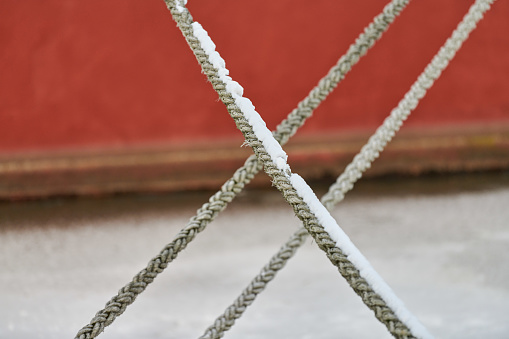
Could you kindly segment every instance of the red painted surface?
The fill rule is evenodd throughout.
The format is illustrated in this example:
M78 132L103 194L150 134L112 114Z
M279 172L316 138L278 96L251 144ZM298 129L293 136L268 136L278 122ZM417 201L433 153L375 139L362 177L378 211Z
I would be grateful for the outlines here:
M41 149L124 146L152 143L186 142L195 138L209 139L241 136L203 74L166 8L162 0L45 0L1 0L0 8L0 151L4 153ZM232 77L240 82L270 128L274 128L297 104L347 49L361 31L382 8L386 1L316 1L278 0L242 1L226 0L204 1L192 0L189 4L190 12L209 32L226 61ZM304 127L302 133L376 127L397 103L467 11L472 1L414 0L375 47L359 63ZM419 126L484 122L509 122L509 1L498 1L409 120L408 125Z

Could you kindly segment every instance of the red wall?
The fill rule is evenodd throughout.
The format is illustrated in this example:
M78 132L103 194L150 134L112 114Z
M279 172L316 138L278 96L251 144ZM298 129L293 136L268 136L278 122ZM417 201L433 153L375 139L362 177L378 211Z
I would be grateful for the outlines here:
M162 0L44 0L0 0L0 152L99 146L127 146L151 143L183 142L198 138L241 137L217 96L206 80ZM386 1L326 1L268 0L252 1L222 0L206 1L190 0L188 6L195 19L207 29L225 60L233 78L240 82L270 128L274 128L297 104L347 49L364 27L383 7ZM413 0L382 39L352 71L304 128L303 133L376 127L397 103L467 11L472 1ZM408 125L420 126L485 122L509 123L509 1L498 1L409 120Z

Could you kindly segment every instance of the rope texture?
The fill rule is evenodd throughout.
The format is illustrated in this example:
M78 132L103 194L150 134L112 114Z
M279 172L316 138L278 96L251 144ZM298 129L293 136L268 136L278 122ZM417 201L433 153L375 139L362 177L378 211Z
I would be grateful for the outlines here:
M388 142L392 139L403 123L425 95L427 91L439 77L471 32L476 27L477 23L483 16L484 12L489 9L494 0L478 0L472 5L467 13L452 34L417 79L403 98L393 110L383 123L370 138L353 160L330 188L323 198L324 205L329 208L344 198L344 194L353 188L353 184L362 177L362 173L370 167L372 162L377 158Z
M158 274L162 272L195 237L233 200L262 168L254 154L248 158L243 166L236 170L233 176L224 183L220 191L216 192L197 212L171 242L166 245L157 256L150 260L146 268L136 274L131 281L119 290L118 294L108 301L103 309L97 312L93 319L77 333L76 338L82 339L95 338L133 303L137 296L145 290ZM274 136L281 144L285 144L296 132L312 114L322 101L336 88L338 84L358 61L376 42L409 0L393 0L390 7L386 6L383 11L364 31L350 47L345 55L341 57L338 61L310 92L287 117L277 127ZM287 243L295 244L293 240Z
M486 4L478 4L477 7L472 6L467 15L436 55L398 105L361 150L338 178L321 200L329 211L333 206L343 200L346 193L352 189L356 181L360 179L363 172L367 170L399 129L403 123L445 68L471 32L482 17L482 13L489 8ZM211 339L222 338L225 332L229 330L251 304L257 296L284 266L304 242L308 235L303 226L293 234L289 239L271 259L270 261L242 292L238 298L215 321L199 339Z
M230 115L234 120L238 129L242 132L246 141L254 151L259 161L263 164L265 172L269 175L273 183L282 193L284 198L292 207L296 216L303 222L304 226L319 246L326 254L332 264L336 266L341 274L369 308L375 313L375 317L386 326L389 331L397 338L415 338L409 329L395 314L382 298L377 294L343 252L335 244L308 206L299 195L284 172L278 169L265 149L262 143L257 137L249 123L231 95L226 89L226 85L220 78L217 70L209 61L208 56L202 48L198 39L193 35L192 18L188 10L178 11L174 0L167 0L168 7L201 66L203 71L225 105Z
M297 130L320 104L337 86L339 82L343 80L346 75L359 60L371 48L410 1L411 0L393 0L385 6L380 14L376 16L373 20L357 38L347 51L329 71L327 75L318 82L317 86L312 89L306 98L301 101L297 106L279 126L273 136L283 145L295 134Z
M297 130L325 98L337 85L351 68L382 35L410 0L394 0L385 6L382 12L374 18L373 22L369 24L349 48L346 54L341 57L337 63L310 93L290 114L288 118L281 123L274 135L277 139L280 135L281 144L285 143ZM266 287L268 283L274 279L276 274L285 266L288 261L302 245L309 234L303 226L293 234L250 283L227 309L214 322L199 339L211 339L222 338L225 332L229 330L234 324L236 319L240 318L247 308ZM296 123L289 125L291 121L302 121L300 125ZM280 133L285 130L285 134Z
M482 16L483 12L489 9L489 3L477 3L470 8L469 12L414 84L390 115L377 130L338 178L321 200L328 210L344 199L346 193L352 189L356 181L360 179L364 171L368 169L392 138L429 89L447 66ZM302 227L295 232L272 258L270 261L242 292L238 298L223 312L205 332L199 339L213 339L222 338L225 332L229 330L251 304L257 296L285 265L303 243L309 234Z
M171 261L177 257L178 253L184 249L190 241L210 223L243 188L261 168L255 156L250 156L242 167L237 170L232 178L227 181L218 192L211 197L197 212L196 216L192 217L184 229L182 229L172 242L165 246L161 252L153 259L149 263L145 269L141 271L110 300L103 309L98 312L91 322L79 331L75 338L94 338L99 334L118 317L153 280L156 276L164 270ZM274 135L283 145L289 139L311 114L313 109L317 107L324 98L335 88L337 84L359 59L373 44L382 32L379 32L378 37L374 34L364 40L359 37L356 42L320 82L289 116L286 120L279 125ZM381 23L376 21L365 29L367 35L374 26ZM168 7L174 11L173 2L167 1ZM291 249L299 246L292 245ZM291 244L298 244L294 240ZM299 235L299 230L294 236ZM275 264L270 267L277 267Z
M309 234L304 227L300 227L286 242L262 269L258 275L254 278L229 307L225 310L223 314L217 318L211 326L207 328L205 332L199 339L223 338L225 332L229 330L234 325L236 320L241 317L248 307L253 303L256 298L266 287L269 282L273 280L278 272L285 266L287 262L296 252L302 245Z

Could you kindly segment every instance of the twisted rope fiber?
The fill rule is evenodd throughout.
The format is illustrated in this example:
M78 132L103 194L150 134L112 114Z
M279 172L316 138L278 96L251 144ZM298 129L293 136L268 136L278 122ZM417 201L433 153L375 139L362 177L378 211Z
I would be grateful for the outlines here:
M450 37L425 69L411 88L390 115L378 129L359 153L321 199L322 203L330 210L336 204L342 201L346 193L352 189L356 181L360 179L364 171L368 169L392 138L409 115L416 107L418 103L437 79L482 17L482 13L490 8L485 4L480 4L476 7L472 6L468 13ZM242 292L238 298L207 329L200 339L214 339L223 337L224 333L232 327L236 321L253 302L256 297L285 265L303 243L308 235L304 227L300 227L270 260L270 261Z
M303 222L306 229L315 240L319 247L324 251L331 262L338 268L340 273L344 277L367 306L375 312L375 316L380 320L395 337L400 338L413 338L410 331L405 324L401 322L390 308L386 304L384 300L378 295L361 275L359 271L350 261L347 257L335 244L303 199L299 196L287 177L275 166L261 143L252 131L251 127L240 111L237 110L232 103L228 104L231 116L235 119L238 127L243 133L246 139L254 150L259 159L264 165L264 169L272 179L274 184L282 193L285 199L292 207L298 218ZM227 104L229 93L220 93Z
M236 319L240 318L246 310L254 301L259 294L264 291L268 283L274 279L276 275L286 264L289 259L293 257L295 253L302 245L309 234L304 227L300 227L286 242L262 269L258 275L254 278L229 307L225 310L223 314L216 318L213 324L208 327L200 339L213 339L222 338L225 332L229 330L235 323Z
M290 114L279 126L274 136L282 145L286 142L312 113L316 108L344 77L351 68L367 51L376 41L406 6L410 0L393 0L385 6L382 12L374 18L372 23L368 25L337 63L310 93ZM247 308L275 277L278 272L284 267L289 259L293 257L296 252L302 245L309 234L304 227L300 227L286 242L235 300L206 330L200 339L211 339L222 338L225 332L229 330L235 323L236 319L240 318ZM302 122L289 125L293 120ZM343 199L339 198L334 204ZM283 135L281 131L287 132Z
M225 208L254 176L262 168L254 156L248 158L243 166L236 171L233 176L222 186L220 191L217 192L198 210L196 215L191 218L185 227L176 236L173 241L166 245L156 257L150 260L146 268L142 270L133 277L132 281L127 284L119 290L118 294L111 299L102 310L98 311L91 321L78 332L75 338L82 339L95 338L120 315L124 312L129 305L133 303L137 296L144 291L149 284L153 282L157 275L162 272L195 237L200 232Z
M421 75L390 115L378 129L368 142L331 187L321 200L329 210L336 204L342 201L346 193L353 188L355 182L361 178L363 172L370 167L372 162L377 158L408 116L415 108L420 100L445 68L473 29L481 16L477 15L467 15L429 64ZM225 331L229 330L257 296L284 266L302 244L308 235L303 227L296 231L291 237L271 259L270 261L242 292L240 296L225 310L205 332L200 338L204 339L221 338ZM471 8L470 12L478 13L488 8Z
M278 169L262 144L253 131L252 127L247 120L231 95L226 89L226 85L220 78L217 69L210 63L207 55L202 48L198 39L193 35L192 18L187 10L179 11L174 1L167 0L168 6L177 25L181 30L206 75L238 127L243 134L246 141L253 149L259 161L263 163L265 172L271 177L273 183L282 193L285 199L292 207L297 217L303 222L304 226L327 256L366 305L375 313L375 317L385 325L391 334L398 338L415 338L408 327L399 319L394 312L378 294L373 289L348 258L335 244L308 206L299 195L284 172Z
M357 38L347 51L329 71L328 74L319 81L317 86L312 89L306 98L301 101L297 106L279 126L273 136L283 145L295 134L298 129L312 113L321 103L337 86L351 69L367 52L383 34L394 20L411 0L391 0L364 30Z
M130 283L119 292L118 298L113 298L112 300L103 311L106 313L110 311L114 314L120 310L118 314L113 316L107 315L100 316L101 310L98 314L92 321L91 324L94 324L94 320L104 322L109 320L109 322L102 326L87 326L79 332L77 337L94 337L103 330L105 326L109 325L114 319L118 315L122 313L127 305L133 302L136 295L142 292L146 286L133 284L133 289L130 293L126 291L127 296L123 294L123 290L128 291ZM226 203L232 199L243 187L242 182L246 183L250 180L249 173L256 173L261 168L258 166L251 166L253 158L252 156L246 163L244 167L245 171L240 171L240 169L236 172L233 178L223 185L222 190L214 195L209 201L214 205L213 201L223 201ZM179 234L174 242L175 252L175 257L179 250L185 248L186 244L185 239L189 241L193 239L195 234L200 231L199 227L194 230L196 231L190 233L188 239L186 235ZM198 212L198 216L192 218L188 226L192 226L189 228L193 230L193 220L199 219L200 222L207 223L213 219L224 207L215 209L213 205L212 208L213 212L210 219L204 218L203 219L199 217L200 213L207 209L206 206L209 204L205 204ZM162 262L166 256L164 253L168 246L167 246L155 260L159 257L163 258ZM152 279L146 279L146 284L150 283L158 272L156 271ZM178 246L179 240L184 240L182 246ZM132 283L139 282L136 276ZM87 332L92 336L82 336L86 333L81 332ZM124 303L123 307L119 307L120 305L115 305L118 303ZM150 271L150 263L146 270ZM143 276L144 270L138 276ZM165 266L160 269L161 272L164 269ZM278 129L282 126L283 124L277 127ZM298 108L302 107L300 104ZM227 199L229 195L230 199Z
M248 158L243 166L236 170L233 176L224 183L220 191L216 192L197 212L171 242L164 247L159 254L148 263L147 267L134 276L132 281L119 290L118 294L111 299L102 310L98 311L91 321L78 332L76 338L83 339L96 337L131 305L138 295L143 292L158 274L162 272L195 237L232 201L262 168L254 154ZM312 114L313 110L336 88L338 84L358 61L375 43L393 20L410 0L392 0L364 31L349 48L348 50L319 82L288 116L277 127L274 136L281 144L285 144L296 132ZM296 240L288 241L295 248ZM289 253L285 251L283 257Z
M442 72L448 65L469 35L475 28L479 20L482 19L484 12L488 10L490 6L495 0L477 0L472 6L452 34L420 75L403 98L393 110L383 123L370 138L353 160L330 188L323 198L324 205L329 209L335 204L344 198L344 194L353 188L353 184L361 177L363 172L369 168L373 162L399 129L410 114L416 107L421 99L425 96L428 90L440 76Z

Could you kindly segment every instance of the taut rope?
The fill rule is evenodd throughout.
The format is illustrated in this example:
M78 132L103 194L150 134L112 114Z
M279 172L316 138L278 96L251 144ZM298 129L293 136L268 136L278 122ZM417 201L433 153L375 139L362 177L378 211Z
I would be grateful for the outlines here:
M132 280L119 290L118 294L111 299L102 310L98 311L92 320L78 332L76 339L94 338L98 335L118 317L122 314L129 305L133 303L135 299L178 255L195 238L197 234L203 231L209 223L213 221L222 210L234 199L262 168L256 157L252 155L245 161L244 165L235 171L234 175L223 184L220 190L210 197L208 202L203 205L171 242L166 245L157 256L150 260L146 267L135 275ZM338 61L310 92L287 117L277 127L274 136L281 144L285 144L305 122L324 99L335 89L337 85L368 50L372 47L389 25L410 0L393 0L374 20L364 31L349 48L346 54L341 57Z
M383 150L409 115L416 107L418 103L437 79L474 28L481 16L469 13L486 9L486 7L472 8L450 37L421 74L408 92L378 129L342 173L321 200L330 211L336 203L342 202L346 193L352 189L355 183ZM200 338L214 339L223 337L225 331L229 330L235 322L253 302L257 296L284 266L304 242L308 235L304 227L300 227L287 241L262 269L259 273L224 312L214 322Z
M198 212L172 242L168 245L112 299L107 303L105 308L97 313L90 323L79 331L76 338L94 338L132 303L136 297L187 245L200 232L212 221L255 175L261 168L260 161L265 166L265 170L293 208L296 214L303 222L305 227L361 298L395 337L410 338L416 334L416 325L406 319L400 320L387 303L387 292L385 298L374 291L366 279L337 245L326 230L320 217L321 212L304 192L301 183L289 169L276 162L264 138L252 128L256 126L237 105L235 98L210 60L194 33L192 17L182 3L165 0L174 18L212 84L258 158L251 156L246 162ZM327 208L342 200L345 194L377 157L449 62L494 0L477 0L449 39L383 124L375 133L322 199ZM365 30L348 51L300 104L278 127L274 134L275 139L283 145L291 137L357 61L371 47L408 1L391 1L384 10ZM294 253L307 235L301 227L272 259L262 271L271 272L255 277L256 284L251 284L252 296L244 297L245 305L249 305L263 288ZM219 338L242 313L231 309L230 316L218 319L207 331L203 337ZM420 338L428 335L419 328Z

